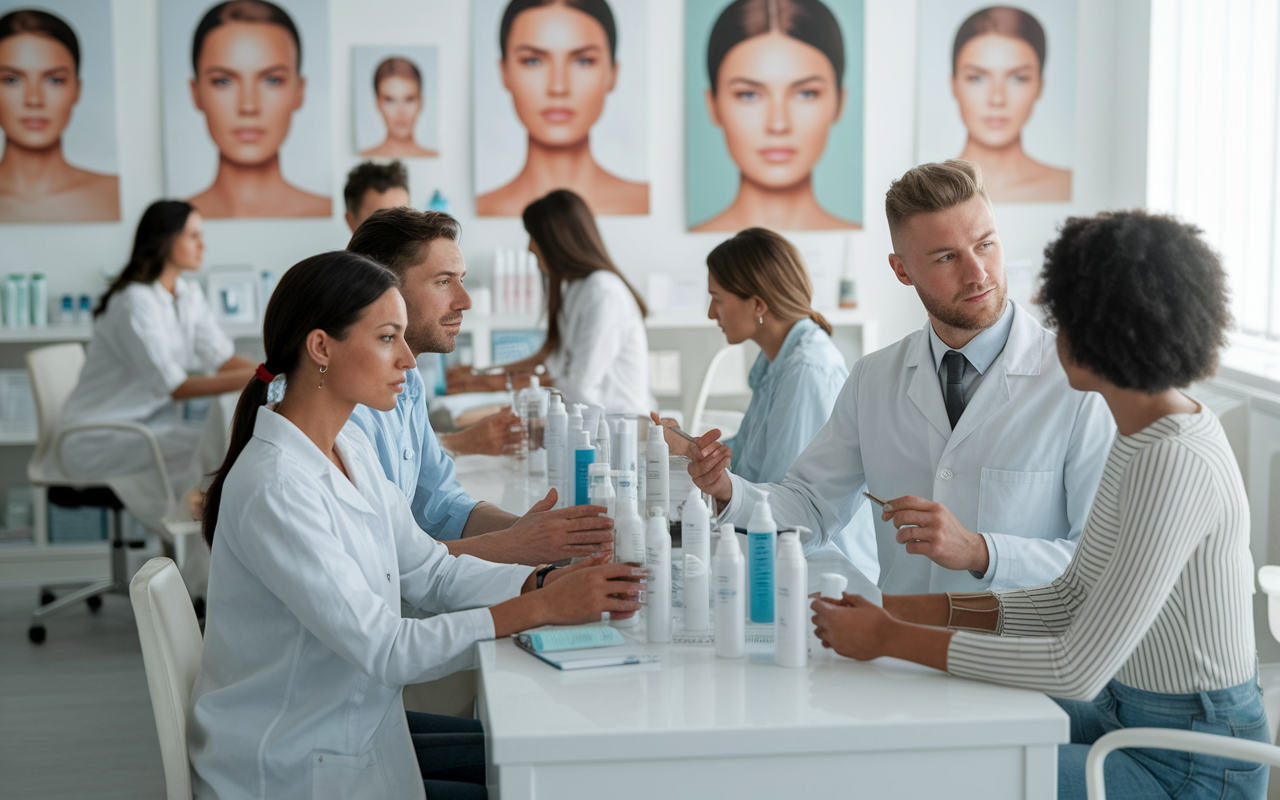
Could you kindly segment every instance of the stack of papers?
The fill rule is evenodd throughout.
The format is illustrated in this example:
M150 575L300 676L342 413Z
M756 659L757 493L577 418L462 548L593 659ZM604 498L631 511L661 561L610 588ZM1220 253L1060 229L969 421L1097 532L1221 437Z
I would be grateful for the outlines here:
M637 653L626 647L626 641L616 629L601 625L540 631L522 634L515 637L516 644L523 649L541 660L561 670L570 670L600 667L659 663L660 655Z

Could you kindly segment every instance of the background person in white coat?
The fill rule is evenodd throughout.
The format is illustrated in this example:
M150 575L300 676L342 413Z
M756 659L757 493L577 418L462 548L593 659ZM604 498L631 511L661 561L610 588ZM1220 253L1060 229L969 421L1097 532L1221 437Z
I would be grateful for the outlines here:
M471 747L436 748L416 755L412 733L455 732L469 721L404 712L402 687L475 666L476 642L543 625L599 621L602 611L635 612L636 568L602 563L603 554L556 572L455 556L418 529L402 492L385 477L366 436L348 420L357 403L384 411L392 409L415 360L403 337L408 317L394 274L362 256L338 251L308 258L283 274L263 320L266 362L259 366L237 406L228 455L210 487L201 523L212 550L208 612L201 666L193 691L189 746L196 798L424 798L424 790L435 800L485 797L483 739ZM473 782L434 779L420 773L420 761L434 762ZM285 378L283 399L274 408L264 405L274 376ZM403 619L401 601L435 615L428 619Z
M252 365L245 357L235 354L233 344L218 326L200 286L182 276L199 270L203 262L202 216L185 201L161 200L150 205L139 222L130 260L95 307L93 334L79 380L63 409L60 426L101 422L141 423L156 435L175 491L181 491L196 481L189 471L202 426L183 421L183 400L241 390L252 375ZM75 479L106 479L129 510L142 520L158 520L170 498L162 497L150 452L138 434L125 431L96 430L68 433L51 453L64 473Z
M930 317L924 329L856 362L827 423L780 483L767 485L775 519L786 525L804 525L828 537L844 528L866 501L864 489L891 500L876 524L881 586L886 593L993 590L1042 584L1061 574L1072 556L1100 479L1115 429L1102 399L1072 389L1058 360L1054 335L1007 298L1003 256L992 210L976 164L955 160L913 168L891 185L885 200L894 251L888 260L901 283L915 287ZM754 502L745 480L726 471L729 449L706 440L690 472L699 486L716 497L723 521L746 525Z
M647 414L657 405L649 390L647 335L643 320L648 313L642 298L612 263L587 204L576 193L558 189L531 203L523 212L523 223L531 239L529 248L547 277L546 304L548 331L544 345L533 357L507 365L509 373L528 375L542 363L567 402L604 408L607 413ZM502 390L505 386L504 376L471 376L468 367L454 367L448 374L449 391Z

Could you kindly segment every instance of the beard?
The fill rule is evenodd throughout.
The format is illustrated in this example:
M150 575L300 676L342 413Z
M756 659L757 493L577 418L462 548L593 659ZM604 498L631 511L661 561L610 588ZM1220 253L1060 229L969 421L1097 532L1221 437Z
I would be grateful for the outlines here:
M461 316L443 318L435 323L419 326L410 325L405 332L405 341L415 355L423 353L452 353L456 347L456 335L443 329L443 325L461 321Z
M973 291L968 289L948 302L923 290L918 284L916 287L918 295L930 316L942 323L958 330L979 331L987 329L1001 318L1005 309L1007 296L1007 283L1003 280L994 287L993 296L977 308L964 308L963 297L973 296Z

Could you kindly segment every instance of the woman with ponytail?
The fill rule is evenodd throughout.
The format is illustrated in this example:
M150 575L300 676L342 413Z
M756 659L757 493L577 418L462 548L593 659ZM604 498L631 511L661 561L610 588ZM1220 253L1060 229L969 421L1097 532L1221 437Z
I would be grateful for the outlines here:
M799 252L785 237L765 228L747 228L713 249L707 258L710 301L708 317L716 321L731 345L752 339L762 350L747 378L753 394L737 434L724 442L732 451L730 471L753 483L780 483L790 467L826 423L849 373L843 358L831 340L831 326L812 306L812 283ZM878 578L879 564L874 548L873 522L867 510L833 541L872 582ZM667 435L673 453L684 452L689 443L679 437Z
M157 437L175 490L194 484L197 477L188 473L202 428L183 421L182 400L241 390L252 372L250 361L234 353L232 341L221 331L198 284L183 277L200 269L203 259L202 216L187 202L164 200L153 203L141 216L129 262L105 292L94 311L94 330L79 381L64 407L60 427L89 423L137 423L146 426ZM138 434L124 430L69 431L49 454L61 471L75 479L106 479L132 513L144 520L158 519L172 498L160 497L150 451Z
M386 478L368 438L348 419L357 405L391 411L415 361L404 339L406 308L390 270L345 250L310 257L286 271L268 305L264 323L265 360L244 390L235 413L229 451L208 492L201 524L212 551L202 666L194 686L189 745L196 797L345 798L485 798L483 734L477 722L404 712L401 688L475 666L475 643L543 625L595 622L603 612L634 614L643 571L624 564L607 564L604 553L562 570L485 562L467 555L455 557L418 527L402 492ZM415 733L463 733L472 746L415 750ZM281 402L267 405L269 384L283 382ZM403 619L401 602L433 616ZM447 768L441 773L423 774L428 763Z

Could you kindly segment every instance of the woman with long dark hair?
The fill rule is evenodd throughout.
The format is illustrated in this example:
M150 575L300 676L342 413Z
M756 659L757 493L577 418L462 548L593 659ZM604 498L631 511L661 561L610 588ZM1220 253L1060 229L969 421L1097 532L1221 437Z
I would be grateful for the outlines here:
M530 248L546 278L547 337L541 349L533 357L508 365L511 373L528 373L543 363L568 402L601 407L610 413L646 414L657 405L649 391L647 336L643 321L648 312L641 297L612 262L592 215L582 197L561 188L527 205L523 213L523 224L530 237ZM505 385L503 376L471 376L468 369L453 368L448 377L450 391L501 390Z
M182 276L199 270L203 262L202 215L183 201L163 200L151 204L140 219L129 262L108 288L95 309L93 335L79 380L62 411L60 429L86 423L138 423L149 429L158 440L175 490L193 484L196 476L187 475L201 429L183 421L182 400L240 390L253 372L249 360L234 353L233 343L218 326L199 286ZM49 454L64 474L76 479L109 479L123 502L142 519L156 518L170 499L158 496L151 452L136 432L99 429L67 432Z
M478 723L404 712L401 688L475 666L475 643L541 625L597 622L603 612L635 612L643 572L597 555L564 570L489 563L469 556L455 557L417 526L402 492L386 479L368 438L348 419L357 405L391 411L415 361L403 337L408 315L393 272L345 250L310 257L285 272L267 308L264 326L265 359L245 389L236 410L228 453L209 490L201 524L212 551L202 667L194 688L189 747L196 797L423 797L424 788L435 799L485 796L483 741ZM450 758L448 753L415 753L413 734L445 730L479 740L448 765L447 779L421 774L419 765ZM269 385L278 378L285 383L280 403L266 405ZM401 601L435 616L403 619Z

